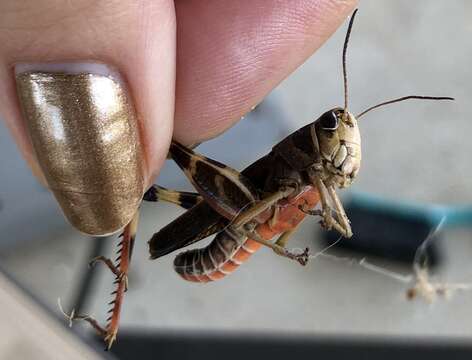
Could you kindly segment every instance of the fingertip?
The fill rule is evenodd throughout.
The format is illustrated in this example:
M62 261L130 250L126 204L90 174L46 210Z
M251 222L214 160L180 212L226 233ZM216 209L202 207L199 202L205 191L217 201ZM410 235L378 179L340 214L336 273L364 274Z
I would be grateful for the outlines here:
M358 3L354 0L343 1L327 0L279 2L270 2L259 0L247 3L214 0L203 4L198 1L176 2L176 8L178 19L178 40L176 108L174 126L174 137L187 144L200 142L216 136L230 127L262 100L268 93L315 52L343 22Z
M46 0L39 0L27 6L15 3L0 5L0 22L10 30L0 33L0 89L3 95L0 99L0 108L8 127L23 155L36 175L42 177L17 98L16 91L14 65L22 63L17 70L21 72L25 70L24 66L34 66L39 63L54 63L93 62L106 64L117 69L129 87L137 115L140 135L144 149L145 177L148 184L164 161L172 134L174 107L175 81L175 30L176 25L174 3L170 0L148 0L140 2L90 3L91 6L80 6L74 3L69 7L51 7ZM51 71L61 70L52 68Z
M112 233L124 225L136 211L144 191L164 161L172 134L175 86L175 16L173 0L148 0L137 2L90 2L90 6L75 8L75 3L68 7L50 7L46 0L38 0L29 6L13 3L0 5L0 22L10 31L0 32L0 91L3 95L0 100L0 107L12 134L35 174L45 178L66 216L76 228L87 234L100 235Z

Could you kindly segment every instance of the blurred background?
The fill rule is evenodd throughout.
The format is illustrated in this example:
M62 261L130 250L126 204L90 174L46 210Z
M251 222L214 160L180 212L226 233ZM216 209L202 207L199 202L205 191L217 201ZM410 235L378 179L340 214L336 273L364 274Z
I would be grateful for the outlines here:
M413 285L359 266L358 261L366 256L368 262L406 276L413 274L411 260L395 253L395 243L378 235L377 252L340 244L328 250L331 255L352 259L348 262L319 256L304 268L263 248L237 271L225 280L207 284L195 284L182 281L172 270L173 255L149 262L147 243L152 234L181 214L181 210L169 204L143 204L130 277L122 317L122 328L115 351L118 358L130 358L128 350L133 348L135 358L147 358L133 347L144 339L155 347L155 355L166 353L166 347L181 339L191 339L179 348L192 349L192 339L216 337L222 343L228 338L241 339L240 334L252 339L278 340L301 339L300 346L323 343L338 344L374 343L382 347L391 344L423 344L425 349L439 345L458 347L472 344L472 291L455 292L449 299L439 298L431 304L420 298L409 302L404 293ZM362 0L353 30L348 55L348 69L351 111L357 113L384 100L411 94L455 96L456 102L410 101L376 110L362 118L363 164L359 176L350 189L340 191L347 204L360 193L374 196L378 203L369 202L360 222L377 223L375 205L387 209L395 204L395 213L419 218L439 204L454 207L472 205L471 117L472 75L470 70L472 26L469 16L472 12L472 3L468 1L394 1ZM4 126L0 121L0 163L3 170L0 179L0 263L3 270L39 302L58 316L57 298L68 311L80 302L82 312L93 314L103 323L111 298L113 276L99 265L92 279L86 278L92 247L111 257L117 238L102 239L99 243L78 233L66 223L50 193L41 187L32 176ZM198 147L198 151L240 170L269 151L273 144L343 101L341 55L346 23L320 50L270 94L264 102L227 133ZM436 266L431 268L432 276L440 282L472 284L472 216L462 218L460 226L445 227L438 237L435 250ZM308 218L289 245L295 247L310 247L313 253L327 246L316 219ZM173 164L168 163L157 182L168 187L191 190L189 184ZM77 323L73 329L85 339L94 339L94 333L86 326ZM414 232L416 224L396 222L403 233ZM405 245L412 255L419 242ZM314 346L309 352L315 354L322 348ZM393 224L386 231L396 235ZM91 288L81 295L87 283Z

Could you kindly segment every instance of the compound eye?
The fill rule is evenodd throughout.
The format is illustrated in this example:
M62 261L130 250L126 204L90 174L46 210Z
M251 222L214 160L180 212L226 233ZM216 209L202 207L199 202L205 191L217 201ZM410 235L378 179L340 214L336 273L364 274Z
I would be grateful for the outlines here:
M338 128L339 122L338 124L338 119L334 111L328 111L321 116L320 121L321 127L325 130L335 130Z

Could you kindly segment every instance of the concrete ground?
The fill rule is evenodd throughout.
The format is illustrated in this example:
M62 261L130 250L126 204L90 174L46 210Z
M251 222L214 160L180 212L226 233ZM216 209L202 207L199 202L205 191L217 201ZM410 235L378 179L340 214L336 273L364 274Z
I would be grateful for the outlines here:
M456 102L407 102L390 106L367 115L360 122L363 145L363 163L361 172L352 189L425 204L472 204L471 117L472 76L470 70L472 27L469 17L472 7L470 1L393 1L363 0L360 6L349 49L348 66L351 110L356 113L380 101L409 94L447 95L456 97ZM263 249L235 273L223 281L202 285L183 282L172 270L173 255L158 261L149 261L146 242L153 233L180 214L180 210L165 204L144 204L123 316L123 327L144 327L150 329L241 330L319 334L350 334L362 336L436 336L472 339L472 292L459 292L447 301L439 300L429 305L422 301L409 302L405 300L406 284L353 264L320 257L304 268ZM39 187L20 158L5 129L0 127L0 165L3 170L0 179L0 198L3 205L0 216L1 265L54 310L59 296L67 303L81 273L85 268L90 241L66 224L50 195ZM315 55L279 86L260 108L223 136L200 146L199 151L240 169L266 152L275 141L317 117L326 110L342 103L341 50L346 29L344 25ZM472 283L472 233L469 228L445 231L444 263L436 275L443 281ZM89 311L104 320L111 285L111 276L103 271ZM318 224L308 218L293 241L293 246L302 247L308 245L316 252ZM188 186L172 164L161 175L162 184L179 188ZM411 268L369 257L369 262L407 275Z

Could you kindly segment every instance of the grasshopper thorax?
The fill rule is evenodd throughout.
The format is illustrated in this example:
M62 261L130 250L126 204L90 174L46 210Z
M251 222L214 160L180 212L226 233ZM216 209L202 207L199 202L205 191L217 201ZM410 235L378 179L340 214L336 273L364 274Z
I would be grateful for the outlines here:
M348 187L359 171L361 160L361 139L357 121L353 114L340 108L335 108L326 112L312 124L315 135L314 140L320 156L321 165L319 168L325 181L339 187Z

